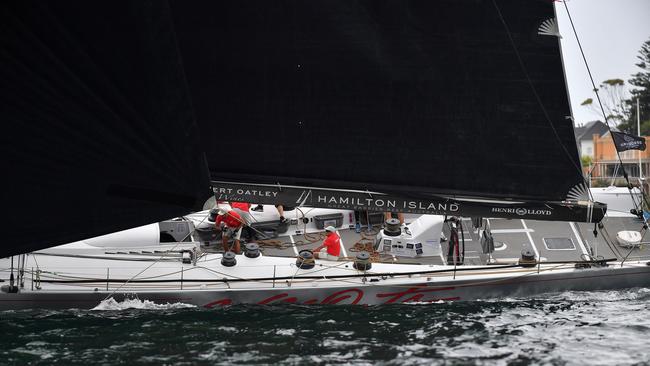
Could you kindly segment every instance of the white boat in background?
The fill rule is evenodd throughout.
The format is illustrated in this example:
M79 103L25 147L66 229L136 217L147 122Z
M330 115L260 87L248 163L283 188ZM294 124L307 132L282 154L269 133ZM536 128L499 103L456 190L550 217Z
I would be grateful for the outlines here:
M609 213L620 212L629 213L631 209L636 207L642 200L642 192L636 187L631 190L625 187L608 186L610 187L594 187L590 188L591 193L594 201L605 203L607 205Z

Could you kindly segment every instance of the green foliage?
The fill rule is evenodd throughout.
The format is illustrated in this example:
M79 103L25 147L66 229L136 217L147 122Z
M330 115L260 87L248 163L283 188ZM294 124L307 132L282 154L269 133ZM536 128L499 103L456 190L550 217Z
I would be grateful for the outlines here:
M607 120L608 124L614 125L618 125L628 120L628 110L626 106L626 97L627 93L625 83L622 79L611 79L605 80L600 84L599 89L600 103L594 103L594 98L589 98L583 101L580 105L589 109L603 119Z
M639 101L639 105L641 120L641 135L650 135L650 39L642 45L637 58L640 61L635 65L642 70L633 75L628 84L636 87L630 91L630 97L626 101L626 108L629 112L628 117L624 123L618 127L625 132L637 134L637 98Z
M592 181L592 187L605 187L609 186L609 181L606 180L601 178L597 178Z
M592 157L586 155L582 155L580 159L581 159L581 163L582 167L588 167L592 165L593 161Z
M601 87L603 85L607 85L613 87L618 86L622 86L624 85L624 81L621 79L609 79L604 81L601 83Z

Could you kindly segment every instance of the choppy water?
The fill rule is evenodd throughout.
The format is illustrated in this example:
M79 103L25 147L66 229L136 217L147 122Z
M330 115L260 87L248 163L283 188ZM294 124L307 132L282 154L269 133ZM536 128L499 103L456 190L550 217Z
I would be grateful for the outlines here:
M469 364L524 365L529 364L650 365L650 289L635 289L622 291L590 292L573 292L528 299L366 307L356 306L234 306L223 309L207 310L181 304L163 306L137 301L126 303L105 302L94 310L37 310L0 312L0 364L57 364L61 365L144 364L204 365L223 364L376 364L400 365L423 364Z

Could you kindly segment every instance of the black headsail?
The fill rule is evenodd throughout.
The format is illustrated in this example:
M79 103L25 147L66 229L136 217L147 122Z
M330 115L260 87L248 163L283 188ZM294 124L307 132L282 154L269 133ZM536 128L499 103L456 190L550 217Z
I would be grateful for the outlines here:
M350 202L369 201L368 209L385 209L370 202L380 191L401 211L580 221L600 221L605 206L575 203L585 191L573 132L558 39L553 33L554 2L546 0L339 1L249 1L201 3L202 12L192 3L173 1L172 8L188 80L207 152L215 192L220 199L308 204L326 207L364 207Z
M0 257L31 251L175 217L200 207L210 193L207 166L199 141L168 5L162 2L103 1L26 2L20 1L0 4L0 113L3 127L1 148L3 160L2 210L6 219L0 246Z

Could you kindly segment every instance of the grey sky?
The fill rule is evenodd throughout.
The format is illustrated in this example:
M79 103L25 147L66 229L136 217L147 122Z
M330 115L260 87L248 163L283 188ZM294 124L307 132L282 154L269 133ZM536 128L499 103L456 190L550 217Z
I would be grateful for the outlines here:
M596 84L606 79L621 78L627 82L633 74L641 70L634 65L637 61L636 57L643 42L650 39L650 0L568 0L567 4ZM571 102L576 123L583 123L599 118L595 113L579 105L584 100L594 96L591 85L565 10L564 3L556 2L556 10L562 41L563 54Z

